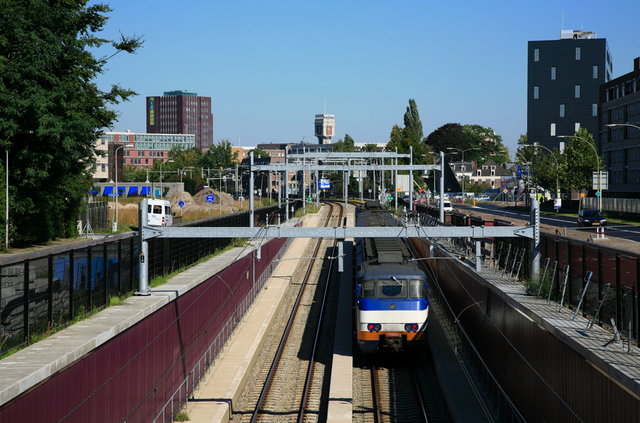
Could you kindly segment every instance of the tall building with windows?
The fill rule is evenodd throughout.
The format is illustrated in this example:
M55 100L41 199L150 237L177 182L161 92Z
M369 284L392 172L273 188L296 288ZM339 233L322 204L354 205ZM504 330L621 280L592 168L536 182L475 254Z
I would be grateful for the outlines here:
M640 198L640 56L633 61L633 71L603 84L600 91L601 103L601 129L600 138L605 170L609 172L609 186L604 195L619 197L632 198Z
M146 97L146 121L147 133L180 134L195 134L196 147L207 151L213 143L213 118L211 97L198 96L197 93L182 91L170 91L161 96Z
M560 40L538 41L529 41L528 46L527 119L527 134L529 142L537 142L549 148L557 148L562 140L558 135L571 135L581 128L587 129L597 141L599 129L599 93L600 85L611 80L612 62L606 39L597 37L594 32L570 30L562 30Z

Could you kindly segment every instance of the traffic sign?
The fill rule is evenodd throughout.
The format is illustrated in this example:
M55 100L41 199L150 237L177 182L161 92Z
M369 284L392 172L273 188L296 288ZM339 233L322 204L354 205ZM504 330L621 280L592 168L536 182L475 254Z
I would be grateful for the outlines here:
M555 198L554 201L554 209L559 209L561 208L562 200L559 198Z
M215 197L214 194L207 194L205 198L208 203L210 203L214 202Z
M386 199L387 201L391 201L395 198L392 196L387 196Z
M184 208L185 202L181 200L177 203L178 205L178 206L182 208L183 206Z

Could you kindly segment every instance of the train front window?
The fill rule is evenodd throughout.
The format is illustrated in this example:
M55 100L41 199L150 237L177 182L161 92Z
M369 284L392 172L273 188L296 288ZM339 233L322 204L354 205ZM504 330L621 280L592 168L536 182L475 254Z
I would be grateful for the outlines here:
M375 298L375 280L364 280L362 284L362 297L365 298Z
M406 281L394 278L392 279L387 279L379 280L377 284L377 298L406 298L407 296Z
M423 288L423 281L419 280L410 280L409 283L409 298L415 299L424 298L426 297Z

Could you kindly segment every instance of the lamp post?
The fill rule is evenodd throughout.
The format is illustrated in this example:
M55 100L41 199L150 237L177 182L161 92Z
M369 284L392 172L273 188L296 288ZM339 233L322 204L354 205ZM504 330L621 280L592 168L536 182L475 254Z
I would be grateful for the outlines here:
M118 213L119 205L117 200L119 195L118 186L117 158L118 158L117 154L118 150L123 149L121 148L128 149L133 148L133 144L124 144L114 149L114 169L115 191L114 196L115 218L112 227L113 232L118 232Z
M9 252L9 247L8 249L9 243L9 149L8 146L5 150L5 174L6 178L5 185L5 252Z
M574 135L561 135L557 138L576 138L583 141L592 148L596 156L597 163L598 183L598 189L597 193L598 199L598 209L602 212L602 197L601 186L600 157L596 149L587 138Z
M548 148L542 145L537 144L539 143L536 143L532 144L523 144L524 146L529 147L534 147L534 149L539 147L544 149L550 153L554 159L556 164L556 198L558 199L560 198L559 179L559 163L557 158L555 154Z
M464 153L467 151L475 150L479 150L481 149L476 147L472 148L464 149L460 149L452 147L448 147L445 149L450 150L455 150L461 152L461 157L463 165L464 165ZM463 172L462 177L462 194L463 200L464 202L465 194L465 181L464 179L465 177Z

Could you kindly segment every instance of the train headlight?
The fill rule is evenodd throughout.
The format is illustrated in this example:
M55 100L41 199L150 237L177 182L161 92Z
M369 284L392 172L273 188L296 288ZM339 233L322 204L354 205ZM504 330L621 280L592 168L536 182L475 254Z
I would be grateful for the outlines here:
M418 330L419 326L418 324L414 323L407 323L409 324L405 324L404 329L405 327L405 331L410 332L415 332Z
M379 332L381 329L381 324L378 324L371 323L367 324L367 329L371 332Z

